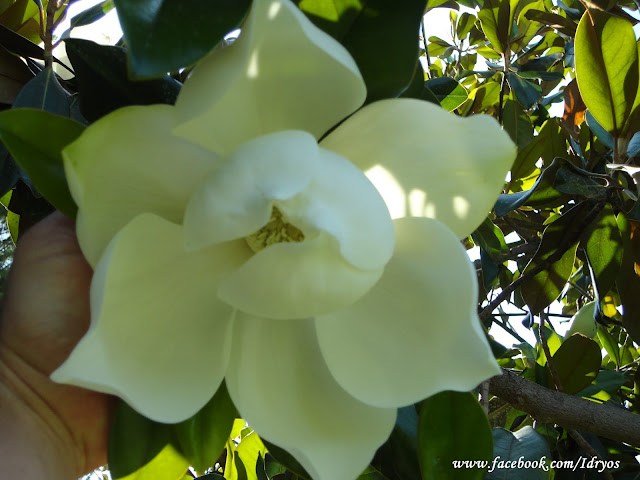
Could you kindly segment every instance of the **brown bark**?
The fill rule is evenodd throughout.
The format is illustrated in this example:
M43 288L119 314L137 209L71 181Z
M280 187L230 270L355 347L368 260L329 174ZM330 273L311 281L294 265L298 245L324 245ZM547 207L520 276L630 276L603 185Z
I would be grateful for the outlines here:
M528 413L539 422L552 423L601 436L635 446L640 448L640 415L633 414L623 408L594 402L581 398L554 391L529 381L510 371L503 369L503 374L489 379L489 390L491 394L498 397L519 409Z

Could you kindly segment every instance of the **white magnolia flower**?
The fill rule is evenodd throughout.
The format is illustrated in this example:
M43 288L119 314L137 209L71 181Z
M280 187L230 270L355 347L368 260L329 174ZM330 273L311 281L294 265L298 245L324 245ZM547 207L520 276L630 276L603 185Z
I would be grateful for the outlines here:
M124 108L100 119L63 152L71 192L78 205L77 232L83 252L95 270L91 291L92 323L89 331L53 379L118 395L150 419L176 423L196 413L214 394L224 379L238 411L260 435L291 452L315 479L348 480L357 477L392 430L398 406L409 405L442 390L468 390L499 372L476 314L477 287L474 271L459 240L480 225L496 199L516 149L494 120L483 115L463 120L429 103L407 99L384 100L364 107L323 138L327 131L362 105L367 91L354 61L342 46L311 24L289 0L255 0L240 37L231 47L216 51L200 63L186 83L175 107L164 105Z

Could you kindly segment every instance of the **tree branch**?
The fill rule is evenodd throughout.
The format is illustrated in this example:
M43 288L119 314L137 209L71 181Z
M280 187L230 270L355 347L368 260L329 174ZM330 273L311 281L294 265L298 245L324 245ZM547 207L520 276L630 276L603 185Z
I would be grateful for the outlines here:
M553 423L561 426L591 433L635 446L640 448L640 415L633 414L621 407L617 408L610 405L597 403L577 397L554 391L529 381L510 371L503 369L503 374L489 379L489 390L491 394L498 397L519 409L528 413L538 421L545 423Z

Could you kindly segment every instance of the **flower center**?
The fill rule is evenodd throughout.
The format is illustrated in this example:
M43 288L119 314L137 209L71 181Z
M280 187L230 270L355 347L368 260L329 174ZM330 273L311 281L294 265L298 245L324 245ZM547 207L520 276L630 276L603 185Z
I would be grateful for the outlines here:
M244 238L250 248L256 253L273 244L285 242L300 242L304 240L304 234L296 227L286 221L278 208L273 207L271 216L267 224L254 233Z

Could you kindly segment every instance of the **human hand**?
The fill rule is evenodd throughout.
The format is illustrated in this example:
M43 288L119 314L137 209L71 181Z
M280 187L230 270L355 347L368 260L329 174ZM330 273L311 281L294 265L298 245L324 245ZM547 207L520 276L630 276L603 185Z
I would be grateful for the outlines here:
M113 397L71 386L54 383L48 377L67 357L88 328L90 319L89 290L92 273L78 246L73 222L57 212L37 224L19 239L3 302L0 324L0 459L0 478L19 475L26 480L32 478L73 479L105 463L108 429L114 404ZM37 472L39 460L47 471Z

